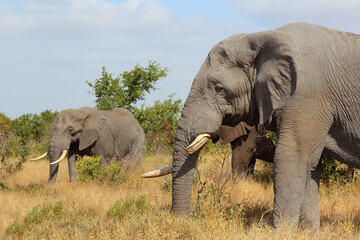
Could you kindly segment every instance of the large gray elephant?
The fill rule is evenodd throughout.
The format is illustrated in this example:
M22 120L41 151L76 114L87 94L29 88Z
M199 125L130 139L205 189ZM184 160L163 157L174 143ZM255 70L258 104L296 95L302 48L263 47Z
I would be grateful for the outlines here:
M255 126L250 126L243 122L241 122L234 127L228 126L221 126L218 132L219 137L213 138L213 142L219 141L220 144L226 144L230 143L232 151L231 166L233 175L253 175L256 159L260 159L272 163L274 158L275 150L275 145L273 144L271 139L266 137L266 131L261 127L259 125Z
M50 171L49 178L49 183L55 183L59 166L58 162L62 160L68 151L68 164L70 181L76 180L77 174L75 170L75 162L77 159L77 155L82 156L87 155L102 156L101 161L104 165L108 165L112 160L126 160L138 163L141 161L143 148L145 137L143 130L137 121L129 111L123 108L117 108L110 110L98 110L88 107L83 107L79 109L69 109L61 111L56 119L53 127L53 131L49 146Z
M320 222L318 199L321 168L319 161L322 152L335 157L344 163L359 168L360 160L360 35L330 29L306 23L293 23L274 30L249 34L239 34L229 37L212 48L194 80L179 121L174 147L172 170L172 211L177 214L187 214L190 210L192 181L199 151L203 144L217 132L222 124L234 126L243 120L250 125L265 124L277 131L278 141L275 152L274 163L274 201L273 220L276 227L284 225L295 228L301 219L306 226L315 229L319 228Z

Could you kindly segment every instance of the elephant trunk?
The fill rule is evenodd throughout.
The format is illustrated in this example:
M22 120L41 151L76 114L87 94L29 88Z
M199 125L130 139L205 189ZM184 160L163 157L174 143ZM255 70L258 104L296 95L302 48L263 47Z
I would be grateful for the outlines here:
M49 177L49 183L55 183L59 167L59 163L51 164L53 163L59 159L63 152L63 150L68 150L70 143L70 139L67 144L66 142L68 142L61 139L63 138L53 137L50 142L49 147L49 162L50 166Z
M173 169L172 176L172 211L176 214L182 215L189 213L191 204L191 197L193 178L197 162L201 147L205 144L212 134L216 132L220 128L221 122L221 116L215 111L207 106L198 106L192 95L189 95L183 109L178 123L178 127L175 139L173 158L174 160L172 165ZM208 117L212 118L212 121L208 121Z
M172 211L176 214L181 215L189 213L191 204L191 195L193 178L198 157L199 151L189 155L186 151L186 149L194 138L193 133L191 133L189 129L190 123L187 118L181 118L178 124L178 128L175 140L174 150L173 157L173 170L172 177L173 175L172 184Z

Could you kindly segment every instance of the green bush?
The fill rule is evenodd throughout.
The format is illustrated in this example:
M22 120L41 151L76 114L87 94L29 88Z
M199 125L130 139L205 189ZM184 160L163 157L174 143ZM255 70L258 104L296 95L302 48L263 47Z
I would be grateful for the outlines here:
M43 205L38 205L31 209L25 216L22 223L15 221L9 224L9 225L6 229L6 233L9 235L20 237L24 235L25 231L32 229L34 225L42 224L43 222L48 221L58 220L65 215L64 203L61 201L53 203L47 203Z
M23 159L5 158L4 158L0 160L0 172L3 171L4 171L11 174L19 171L22 169L22 166L25 160Z
M14 137L9 138L8 143L7 155L13 155L17 157L21 157L24 159L28 156L31 151L42 152L46 151L50 142L52 125L56 118L59 112L53 112L50 110L44 110L40 115L34 114L24 114L11 122L11 130L14 136Z
M42 112L41 111L40 115L34 114L32 116L32 122L31 122L33 138L32 140L35 140L36 144L35 146L35 150L42 153L46 151L47 151L51 137L53 124L58 114L58 112L57 111L53 112L50 110L46 110Z
M125 200L120 200L116 201L114 205L110 207L108 211L107 210L107 215L118 219L121 220L126 216L133 214L139 215L147 211L149 208L148 204L146 203L146 199L145 195L142 195L137 198L129 198Z
M106 167L107 177L107 181L110 183L122 183L125 179L125 174L124 176L122 165L116 162L112 162L109 166Z
M29 225L32 224L39 224L43 222L44 220L49 219L57 219L62 216L64 215L64 203L61 201L59 201L54 203L47 203L43 205L38 205L33 208L24 218L24 223Z
M146 137L146 151L152 153L162 151L167 151L173 146L176 132L177 128L178 119L179 119L182 107L181 101L180 99L176 100L173 99L174 95L170 95L169 98L162 101L155 101L153 106L146 108L144 104L140 109L134 108L134 115L137 119L144 130Z
M76 162L75 169L78 174L78 178L80 182L95 182L99 183L103 181L105 179L106 175L106 168L102 166L101 160L101 156L99 157L87 157L81 158L83 157L78 156L79 160Z
M114 161L108 166L103 166L101 162L101 156L97 157L93 156L93 157L88 156L86 157L82 157L78 156L79 160L76 162L75 169L78 174L78 178L80 182L87 182L104 183L104 182L111 183L122 183L125 178L123 171L123 165L115 161Z
M24 161L26 158L29 154L31 150L31 142L27 140L25 141L20 138L22 137L16 136L9 142L9 146L10 148L9 152L12 156L17 157L21 157Z
M0 157L2 160L5 156L9 155L9 143L13 138L14 136L12 128L12 124L11 119L6 116L2 113L0 113Z
M40 191L44 189L45 187L44 185L37 183L29 183L29 184L24 186L22 185L15 185L15 190L18 191L23 191L27 193L28 194L35 194Z
M9 224L10 225L6 228L6 232L8 235L17 236L15 237L20 237L24 234L25 230L24 226L18 222L16 221L14 221Z
M6 191L10 189L8 185L8 184L0 182L0 191Z
M323 167L321 177L322 182L326 184L330 184L334 183L345 184L352 181L354 177L355 169L352 167L343 164L334 158L326 155L327 154L323 154L321 159L322 161Z

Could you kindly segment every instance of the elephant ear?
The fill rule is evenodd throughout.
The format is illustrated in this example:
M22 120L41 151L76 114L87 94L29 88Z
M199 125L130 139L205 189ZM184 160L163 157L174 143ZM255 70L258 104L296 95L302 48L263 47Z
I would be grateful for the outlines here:
M296 43L289 34L275 30L273 31L262 32L248 35L247 41L252 54L253 62L251 66L255 70L253 76L253 80L256 103L259 114L259 125L272 120L272 115L273 111L283 106L290 98L294 94L296 87L297 77L300 71L299 66L299 52Z
M83 150L91 145L102 136L106 126L106 119L100 115L96 113L91 113L85 118L84 123L84 127L81 133L79 141L79 151Z
M240 137L244 135L246 135L255 127L252 127L243 122L240 122L239 124L234 127L226 126L221 126L220 131L220 138L219 143L222 144L226 144L231 142Z

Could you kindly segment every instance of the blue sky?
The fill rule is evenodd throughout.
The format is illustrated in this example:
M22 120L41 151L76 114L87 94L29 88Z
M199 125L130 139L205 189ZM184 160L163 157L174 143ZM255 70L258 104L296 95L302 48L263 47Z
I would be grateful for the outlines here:
M180 1L168 0L51 0L0 0L0 111L10 117L15 118L25 113L39 113L47 109L60 111L69 108L78 108L82 106L95 106L95 98L88 93L90 89L85 82L101 77L101 67L106 65L107 71L116 76L126 70L130 70L137 63L145 67L149 60L154 60L171 70L168 77L158 82L156 91L146 96L145 105L152 105L154 100L162 100L176 92L176 97L185 100L194 77L211 47L230 35L242 32L252 32L273 29L291 22L303 21L360 34L360 0L344 0L340 1L328 0L253 0L249 1L239 0L184 0Z

